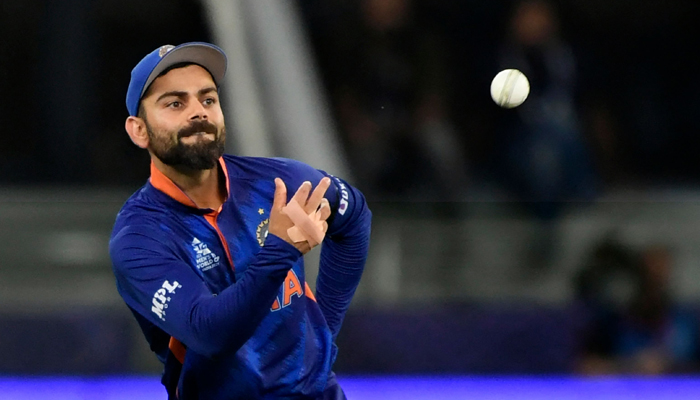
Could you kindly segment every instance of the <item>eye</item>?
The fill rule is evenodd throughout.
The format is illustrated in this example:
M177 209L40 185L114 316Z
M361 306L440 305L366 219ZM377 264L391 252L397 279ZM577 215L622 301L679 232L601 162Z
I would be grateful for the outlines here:
M206 98L203 103L206 105L212 105L216 103L216 99L212 97L208 98Z
M183 104L179 101L174 101L167 104L168 109L169 108L180 108L182 105Z

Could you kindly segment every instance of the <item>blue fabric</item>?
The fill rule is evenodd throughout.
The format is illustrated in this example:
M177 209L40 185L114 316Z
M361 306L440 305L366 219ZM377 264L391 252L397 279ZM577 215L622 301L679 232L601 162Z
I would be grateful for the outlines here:
M140 102L143 95L152 81L164 70L173 65L184 62L192 63L200 65L209 71L217 86L221 84L226 70L227 59L222 49L212 44L201 42L192 42L174 46L167 45L159 47L148 54L132 69L130 82L127 90L126 105L130 116L137 116Z
M363 271L370 237L371 214L364 203L364 198L359 191L338 178L334 178L340 189L340 197L347 200L348 207L344 215L337 213L330 227L331 240L325 241L321 251L320 266L316 286L318 302L333 336L334 341L339 332L345 313L348 308Z
M294 247L273 235L266 235L274 191L274 177L285 180L290 198L303 181L311 181L315 186L326 174L300 162L284 159L234 157L226 155L224 159L228 172L230 193L215 221L230 250L232 266L217 231L204 217L213 210L197 209L181 204L148 183L128 200L118 215L110 243L110 252L119 293L136 317L151 347L165 366L163 381L172 397L177 382L180 399L230 399L318 397L325 391L335 356L334 340L361 275L367 255L371 214L361 193L336 177L326 194L332 209L328 233L323 243L316 304L306 293L303 257ZM183 365L175 362L167 343L172 335L188 348Z

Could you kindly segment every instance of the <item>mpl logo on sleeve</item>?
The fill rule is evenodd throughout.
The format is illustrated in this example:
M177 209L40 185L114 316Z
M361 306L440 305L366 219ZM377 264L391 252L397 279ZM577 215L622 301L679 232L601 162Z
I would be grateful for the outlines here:
M182 287L176 280L172 284L167 280L165 280L162 285L162 287L155 292L152 301L152 307L151 311L157 315L160 320L165 321L166 310L171 299L170 294L175 294L175 290Z

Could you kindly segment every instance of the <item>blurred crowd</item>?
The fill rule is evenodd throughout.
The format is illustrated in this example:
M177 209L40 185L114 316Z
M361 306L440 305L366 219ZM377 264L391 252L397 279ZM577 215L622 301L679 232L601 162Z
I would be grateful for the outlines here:
M694 5L650 5L631 10L597 1L583 2L532 0L485 2L470 1L378 0L300 0L337 124L360 186L373 197L383 199L399 198L458 201L471 189L494 188L511 198L528 204L525 208L544 220L555 218L564 202L575 200L587 201L610 188L698 181L699 165L683 145L697 142L692 133L698 124L691 116L697 101L687 94L679 80L688 75L680 60L664 56L682 45L683 38L695 29L686 14ZM519 68L528 76L532 89L529 99L515 110L500 110L488 97L489 80L504 68Z
M589 202L614 189L668 186L698 188L700 132L700 81L695 76L696 41L700 34L700 1L618 2L603 0L296 0L340 138L356 184L372 202L389 201L459 203L480 192L507 201L538 224L523 265L546 267L558 239L557 220L572 202ZM0 8L0 90L0 105L7 116L0 153L0 185L45 185L140 186L148 176L148 156L131 143L123 130L125 91L134 62L157 44L212 40L199 0L124 0L119 2L1 0ZM593 248L575 279L576 306L582 320L574 370L583 373L660 373L698 371L700 364L700 326L696 313L675 302L669 279L674 265L674 249L659 243L637 249L611 234ZM503 68L519 68L530 79L531 93L522 107L500 109L489 97L490 80ZM440 252L451 265L451 252L464 252L464 243L456 232L441 240ZM424 337L417 334L416 342L425 346Z
M610 190L686 185L698 187L700 166L691 149L700 144L696 138L698 101L685 90L687 53L682 51L687 35L700 32L689 17L698 5L676 3L672 6L647 2L634 9L600 1L581 2L540 0L485 1L414 0L299 0L337 124L358 184L372 200L402 200L444 202L464 202L473 191L496 192L495 198L513 200L520 211L532 217L537 226L522 264L541 269L548 266L560 236L556 220L572 203L593 201ZM676 303L669 282L674 260L672 249L659 243L636 249L610 235L594 247L574 282L577 312L583 324L577 332L573 370L585 374L657 374L694 372L700 370L700 327L696 310ZM527 74L532 90L524 105L510 110L498 108L489 97L489 82L501 69L516 68Z
M613 187L665 184L696 184L700 178L700 166L693 150L700 144L697 89L700 81L694 80L692 42L700 30L693 17L700 13L700 2L645 2L640 6L627 2L551 0L297 0L333 114L358 185L373 199L462 200L465 195L486 187L517 200L537 203L525 209L546 220L560 213L562 200L587 200ZM200 2L189 0L154 0L146 6L137 0L97 3L81 0L54 2L7 0L0 3L0 35L11 39L0 42L0 86L8 93L27 93L22 102L5 97L0 104L13 118L7 132L31 132L27 135L7 134L1 149L0 184L42 184L137 185L147 174L130 160L144 160L123 135L123 94L134 57L159 43L212 40ZM532 92L524 105L513 110L500 109L489 99L489 81L503 68L521 68L531 80Z
M678 374L700 371L700 326L696 308L681 304L674 297L671 282L674 260L673 249L663 243L653 243L639 248L629 245L614 234L610 234L602 239L594 246L574 282L578 312L584 323L578 337L579 347L574 370L586 374L638 374L653 375L673 373Z

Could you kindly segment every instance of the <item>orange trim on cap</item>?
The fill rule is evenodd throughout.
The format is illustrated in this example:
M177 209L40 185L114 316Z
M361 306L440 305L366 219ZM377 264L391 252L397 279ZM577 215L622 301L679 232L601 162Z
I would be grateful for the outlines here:
M169 343L169 348L177 360L182 364L184 364L185 356L187 351L184 345L179 341L173 337L171 337Z
M155 188L166 194L175 200L183 204L191 207L198 208L195 202L177 186L174 182L158 169L152 161L150 167L150 182ZM219 164L221 167L225 177L226 183L226 197L228 198L230 191L230 185L228 177L228 171L222 156L219 160Z

